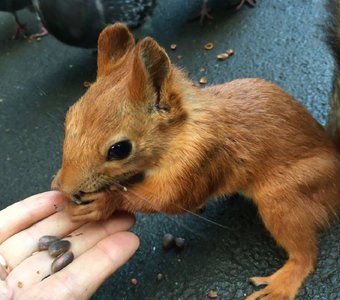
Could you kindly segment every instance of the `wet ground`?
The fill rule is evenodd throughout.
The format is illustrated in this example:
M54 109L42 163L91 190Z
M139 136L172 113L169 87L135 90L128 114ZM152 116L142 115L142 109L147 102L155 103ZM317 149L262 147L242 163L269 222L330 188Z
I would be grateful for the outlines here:
M165 0L159 1L152 18L137 32L136 36L153 35L165 48L170 49L170 44L177 43L177 49L169 52L174 63L186 69L193 80L206 76L210 85L242 77L260 77L277 83L304 104L323 125L327 114L333 68L332 59L323 42L325 17L324 0L259 0L255 8L244 7L239 13L227 8L233 1L214 0L211 4L214 20L201 24L197 22L190 23L186 21L200 10L200 0ZM141 246L136 255L98 290L92 299L207 299L207 293L211 290L217 291L220 299L241 299L255 289L247 282L250 276L271 274L285 261L285 253L277 247L264 228L253 205L245 199L234 197L209 204L202 215L228 228L222 228L189 215L175 217L138 215L134 231L140 236ZM14 27L13 19L8 13L0 13L0 191L0 208L33 194L49 189L51 179L60 164L64 116L67 109L85 90L82 82L94 80L96 72L96 58L93 51L66 46L49 36L39 41L10 40ZM320 235L319 259L316 271L310 276L301 290L298 299L329 300L340 299L340 226L336 224ZM186 239L187 245L183 251L163 251L161 244L162 236L168 232ZM39 29L34 15L25 10L18 13L33 32ZM215 55L230 48L235 51L235 55L223 62L217 61ZM203 48L206 42L214 42L214 50L208 51ZM161 281L156 280L159 271L165 276ZM131 278L137 278L138 284L133 286L130 282Z

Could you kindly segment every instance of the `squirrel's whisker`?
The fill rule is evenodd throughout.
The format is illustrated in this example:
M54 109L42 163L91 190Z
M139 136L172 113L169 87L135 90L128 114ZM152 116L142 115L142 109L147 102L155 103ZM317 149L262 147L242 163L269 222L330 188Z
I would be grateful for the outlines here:
M182 223L177 222L176 220L177 219L165 214L162 215L176 224L176 225L181 227L197 236L198 236L201 238L206 239L206 236L203 235L198 232L193 230L187 226ZM144 201L149 204L151 208L160 213L161 213L160 211L156 209L152 203L146 199L142 197L136 193L132 192L133 193L132 194L137 197L141 200ZM122 196L128 201L131 203L133 203L133 201L128 197L129 195L127 194L130 193L131 193L131 189L129 189L127 193L123 192L121 192Z
M209 219L205 217L187 209L179 205L172 203L170 204L180 209L191 215L200 219L208 223L212 224L221 228L229 230L233 230L232 228L225 226L219 223ZM128 188L121 186L127 190L128 191L133 194L140 199L146 202L150 205L152 204L152 201L146 199L141 197L141 196L136 193L131 189L126 189ZM156 208L154 206L150 206L154 209ZM157 211L159 211L158 209Z

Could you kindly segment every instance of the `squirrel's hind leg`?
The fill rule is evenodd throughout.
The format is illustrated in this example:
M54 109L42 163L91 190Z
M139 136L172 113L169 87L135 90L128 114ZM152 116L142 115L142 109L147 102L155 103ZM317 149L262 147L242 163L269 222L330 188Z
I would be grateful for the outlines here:
M281 191L275 191L278 196L262 197L257 203L259 212L266 227L279 245L285 249L288 255L288 260L281 268L270 276L266 277L252 277L250 281L256 285L267 285L261 290L255 292L246 298L246 300L266 299L267 300L293 300L298 292L300 287L306 278L314 269L316 263L317 251L317 244L316 239L318 223L314 218L323 210L321 204L313 203L307 210L304 206L308 204L308 199L293 199L295 193L291 190L285 193ZM320 211L312 214L310 210L318 210L318 205L320 205Z

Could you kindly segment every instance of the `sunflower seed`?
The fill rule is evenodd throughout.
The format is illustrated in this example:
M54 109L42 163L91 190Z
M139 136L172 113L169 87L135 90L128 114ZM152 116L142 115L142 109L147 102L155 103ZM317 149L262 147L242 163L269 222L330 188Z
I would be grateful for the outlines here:
M72 262L74 258L74 254L70 251L69 251L56 258L55 259L52 264L51 267L51 272L54 273L58 272Z
M62 254L66 252L70 249L71 245L71 243L67 240L60 240L53 242L48 248L48 250L49 254L53 257L57 257Z

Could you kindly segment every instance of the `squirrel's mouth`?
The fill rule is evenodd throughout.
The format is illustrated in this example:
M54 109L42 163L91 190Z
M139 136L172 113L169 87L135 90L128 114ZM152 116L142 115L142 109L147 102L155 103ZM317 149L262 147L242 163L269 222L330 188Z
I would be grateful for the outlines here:
M139 172L135 172L131 171L132 172L127 172L120 175L113 179L108 183L96 190L88 192L80 191L76 194L72 195L71 201L76 204L79 205L86 205L92 203L94 200L83 201L81 198L85 195L88 194L93 194L103 192L107 190L109 190L113 187L122 191L126 192L132 185L137 183L143 181L145 176L145 172L143 171Z
M126 186L129 187L144 180L145 176L145 172L143 171L139 172L131 172L124 174L124 176L118 178L120 179L116 180L116 184L118 182L121 186L126 187ZM115 183L112 184L115 185Z

